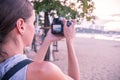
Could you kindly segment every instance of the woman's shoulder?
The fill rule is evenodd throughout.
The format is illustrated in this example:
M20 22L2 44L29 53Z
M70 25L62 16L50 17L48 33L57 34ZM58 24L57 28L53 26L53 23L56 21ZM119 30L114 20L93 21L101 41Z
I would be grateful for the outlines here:
M67 80L67 77L66 76L57 66L50 62L45 61L41 62L35 62L37 61L34 62L30 64L29 63L27 74L27 80ZM70 78L69 80L71 80Z

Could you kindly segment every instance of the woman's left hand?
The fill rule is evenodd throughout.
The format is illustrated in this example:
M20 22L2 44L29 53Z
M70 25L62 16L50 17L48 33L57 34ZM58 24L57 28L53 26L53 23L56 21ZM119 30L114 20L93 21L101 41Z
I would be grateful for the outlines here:
M75 21L73 20L71 21L71 25L69 27L66 25L67 23L66 19L63 19L64 27L64 35L66 39L66 40L70 40L74 38L75 36L75 30L74 25L75 27Z

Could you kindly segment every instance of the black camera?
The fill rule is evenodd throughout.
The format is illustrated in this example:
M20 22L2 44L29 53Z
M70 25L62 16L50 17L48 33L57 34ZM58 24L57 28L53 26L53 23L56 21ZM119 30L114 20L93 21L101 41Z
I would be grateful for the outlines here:
M64 35L63 30L64 23L63 22L61 18L54 18L52 23L51 26L51 30L52 34L59 35ZM67 27L69 27L72 23L69 21L67 21Z

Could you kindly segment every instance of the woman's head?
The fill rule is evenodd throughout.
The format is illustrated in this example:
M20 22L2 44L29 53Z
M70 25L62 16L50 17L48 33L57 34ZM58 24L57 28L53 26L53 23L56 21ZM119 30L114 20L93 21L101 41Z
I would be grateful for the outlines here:
M1 44L4 40L7 34L11 31L16 27L16 21L20 18L24 19L24 21L25 21L32 16L33 8L30 2L26 0L0 0L0 42Z
M6 52L2 50L2 46L9 34L15 30L16 30L16 33L17 31L17 29L20 29L15 27L19 27L19 25L23 25L22 22L26 24L24 24L25 26L25 27L29 28L29 27L31 28L27 30L29 31L26 30L25 34L24 32L24 36L22 36L23 41L24 39L23 43L28 41L26 40L25 42L25 36L32 36L33 34L35 32L31 33L32 35L28 35L28 31L30 33L30 31L33 31L31 27L32 25L33 27L33 21L35 21L31 19L34 19L34 14L35 16L33 6L31 4L28 0L0 0L0 56L3 56ZM32 37L27 37L28 39L32 39ZM18 30L18 33L19 32L22 33L22 31L20 32L20 30ZM2 61L1 59L0 57L0 61Z

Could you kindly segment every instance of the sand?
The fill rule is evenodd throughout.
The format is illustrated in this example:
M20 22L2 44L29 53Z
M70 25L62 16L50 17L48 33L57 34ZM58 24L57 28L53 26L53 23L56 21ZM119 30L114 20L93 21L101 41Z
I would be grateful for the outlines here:
M81 80L120 80L120 42L118 41L102 40L95 39L89 38L84 38L76 37L74 40L74 46L78 59L80 70L80 72ZM60 51L56 52L55 53L55 58L58 60L50 61L55 64L59 67L60 67L62 71L66 74L67 74L67 49L65 44L65 40L62 40L58 42L58 50ZM32 53L32 56L34 56L34 53Z

